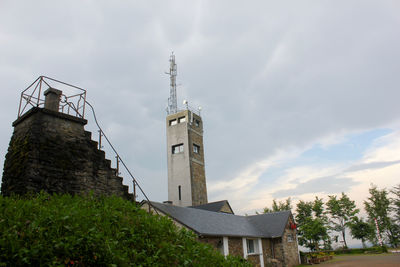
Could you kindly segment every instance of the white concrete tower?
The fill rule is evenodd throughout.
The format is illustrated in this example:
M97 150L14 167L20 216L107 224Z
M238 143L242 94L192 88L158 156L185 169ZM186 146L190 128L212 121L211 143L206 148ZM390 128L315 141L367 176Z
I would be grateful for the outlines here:
M182 206L186 206L199 205L208 203L207 196L204 157L203 132L203 123L200 114L200 109L197 111L190 109L186 100L184 109L178 110L177 106L176 91L176 67L174 54L172 54L170 60L170 72L168 73L171 77L171 87L166 120L168 172L168 200L172 201L173 205Z

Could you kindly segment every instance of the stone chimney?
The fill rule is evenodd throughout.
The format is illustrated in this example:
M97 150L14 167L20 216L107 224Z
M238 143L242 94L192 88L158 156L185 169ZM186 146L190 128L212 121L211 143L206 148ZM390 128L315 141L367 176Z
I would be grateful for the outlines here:
M59 107L60 99L63 91L52 88L48 88L44 93L45 97L45 108L51 110L58 112L59 111Z

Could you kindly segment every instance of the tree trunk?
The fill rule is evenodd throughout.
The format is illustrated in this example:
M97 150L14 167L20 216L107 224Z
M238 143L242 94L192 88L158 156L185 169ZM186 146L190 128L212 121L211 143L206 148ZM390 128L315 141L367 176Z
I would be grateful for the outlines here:
M342 233L342 235L345 247L347 248L347 244L345 238L345 228L343 228Z

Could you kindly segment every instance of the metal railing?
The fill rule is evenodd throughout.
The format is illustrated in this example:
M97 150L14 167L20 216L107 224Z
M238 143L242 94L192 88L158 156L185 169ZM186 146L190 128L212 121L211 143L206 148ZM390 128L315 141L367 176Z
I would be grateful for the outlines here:
M183 111L189 110L191 112L199 116L201 116L201 107L195 108L187 104L184 105L184 106L177 109L176 113ZM167 107L166 111L168 115L173 114L175 113L169 113L169 111Z
M102 129L97 120L97 117L93 106L87 101L86 100L86 104L91 108L94 120L98 128L99 138L98 145L100 150L103 146L102 145L102 137L104 137L110 147L115 154L116 162L116 173L117 177L120 173L119 172L120 162L124 168L131 178L133 182L133 195L134 199L132 200L136 201L136 187L138 187L140 191L143 195L144 197L147 201L149 206L153 207L154 211L158 214L159 214L157 210L151 203L149 199L146 194L137 181L129 169L108 138Z
M86 90L82 88L45 76L39 76L32 84L22 91L19 105L18 114L18 118L28 111L29 107L44 107L45 101L44 96L42 93L45 89L52 88L60 90L63 92L61 96L59 108L59 112L78 117L83 119L85 115L86 94Z
M51 78L44 76L39 76L36 80L21 93L21 96L18 113L18 118L27 112L27 107L44 107L45 100L42 94L44 87L57 89L63 91L60 101L59 112L75 116L83 119L85 115L85 108L86 104L91 108L95 123L97 126L99 134L99 149L102 149L102 138L103 136L115 154L116 162L116 175L119 175L120 162L131 178L133 183L133 200L136 201L136 187L138 187L143 196L148 202L149 206L153 207L153 208L158 215L157 209L153 206L145 193L112 144L98 123L95 111L93 107L86 99L86 90L76 86ZM57 87L53 86L57 84Z

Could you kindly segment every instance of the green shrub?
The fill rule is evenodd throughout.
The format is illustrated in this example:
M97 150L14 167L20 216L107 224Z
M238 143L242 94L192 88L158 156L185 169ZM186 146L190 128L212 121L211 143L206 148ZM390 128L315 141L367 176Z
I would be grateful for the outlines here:
M334 251L336 255L337 254L354 254L373 253L387 253L387 247L383 246L374 246L376 247L364 248L345 249L339 249Z
M58 195L50 195L43 193L33 197L6 197L0 196L0 266L142 266L249 266L249 262L230 256L226 258L208 245L198 242L195 235L191 232L184 229L178 229L168 218L148 214L133 203L116 197L105 197Z

